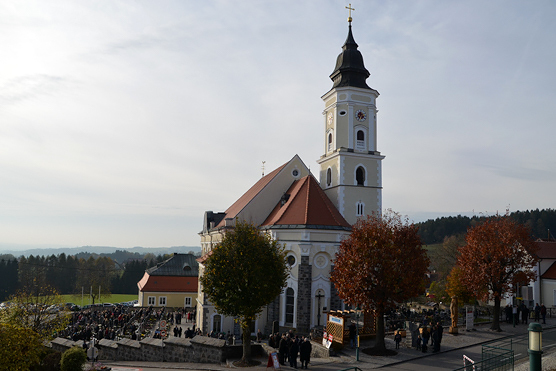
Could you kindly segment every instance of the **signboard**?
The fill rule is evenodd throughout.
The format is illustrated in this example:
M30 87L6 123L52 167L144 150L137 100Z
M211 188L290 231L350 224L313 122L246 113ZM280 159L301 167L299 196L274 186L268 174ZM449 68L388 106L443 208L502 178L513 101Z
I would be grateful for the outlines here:
M280 369L280 365L278 359L277 353L275 352L270 354L269 355L269 356L267 364L267 368L272 367L274 368L272 369Z
M161 333L161 337L164 338L166 337L167 333L165 330L162 330Z
M342 317L338 317L330 315L328 321L339 325L343 328L344 324L344 319Z
M466 307L466 330L472 330L474 323L474 307Z
M323 335L323 340L322 345L329 349L331 345L333 340L333 335L331 334L327 334L325 331Z
M160 327L162 328L166 328L167 324L168 323L164 320L163 319L160 323Z

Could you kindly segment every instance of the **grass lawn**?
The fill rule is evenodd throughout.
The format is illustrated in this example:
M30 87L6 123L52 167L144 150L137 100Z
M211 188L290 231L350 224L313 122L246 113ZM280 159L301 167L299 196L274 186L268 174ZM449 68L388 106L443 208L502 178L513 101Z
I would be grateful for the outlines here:
M113 294L110 296L101 296L100 300L95 298L95 303L118 303L130 301L139 299L137 294ZM82 302L82 295L61 295L63 303L72 303L76 304L80 306L84 305L93 304L88 294L84 294Z

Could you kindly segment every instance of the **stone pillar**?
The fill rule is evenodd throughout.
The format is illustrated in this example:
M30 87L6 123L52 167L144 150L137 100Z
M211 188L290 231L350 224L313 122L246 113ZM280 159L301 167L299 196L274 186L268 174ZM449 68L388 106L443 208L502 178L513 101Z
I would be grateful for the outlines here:
M301 261L299 265L298 276L297 310L297 332L301 334L308 334L310 329L311 319L311 295L312 273L312 267L309 263L309 256L301 256Z
M330 288L331 297L330 298L330 306L329 310L341 310L342 308L342 302L334 285L334 283L330 282L331 287ZM331 266L331 271L333 270L333 266Z
M276 321L280 322L279 321L279 311L280 295L278 295L274 300L274 301L269 304L267 310L267 319L264 331L265 334L269 334L272 333L273 322Z

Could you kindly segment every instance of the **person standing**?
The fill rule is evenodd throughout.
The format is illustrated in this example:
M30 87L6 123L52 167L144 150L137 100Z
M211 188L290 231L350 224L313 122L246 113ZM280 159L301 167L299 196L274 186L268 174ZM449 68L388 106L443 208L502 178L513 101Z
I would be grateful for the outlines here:
M402 339L401 335L399 330L395 333L394 340L396 345L396 349L399 349L399 345Z
M355 323L351 322L350 326L348 328L349 331L350 345L352 349L355 348L356 340L356 333L357 331Z
M285 361L286 355L288 351L288 346L285 334L283 334L279 343L279 360L281 365L285 365Z
M542 323L545 324L546 324L546 320L545 322L547 310L543 303L541 303L540 312L540 313L542 317Z
M423 342L422 347L422 352L425 353L427 352L427 345L429 340L430 334L427 328L428 327L423 327L422 338Z
M298 339L297 337L292 340L291 345L289 351L289 359L290 367L297 369L297 359L299 351L299 344Z
M536 303L536 305L534 309L534 318L535 322L539 322L540 318L540 309L541 309L538 303Z
M310 341L309 338L303 338L303 339L300 345L300 354L301 368L304 369L302 368L308 369L308 364L310 360L311 350L312 352L312 346Z
M258 343L261 343L263 338L263 335L260 329L259 328L256 336L256 338Z
M521 306L521 312L522 320L522 324L527 324L528 322L528 320L529 310L525 304L526 303L522 303Z

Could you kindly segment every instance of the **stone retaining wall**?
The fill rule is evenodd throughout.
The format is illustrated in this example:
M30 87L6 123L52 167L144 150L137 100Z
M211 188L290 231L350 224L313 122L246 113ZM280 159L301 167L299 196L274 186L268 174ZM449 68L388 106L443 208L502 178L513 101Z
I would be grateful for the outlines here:
M147 338L141 341L130 340L126 338L118 341L114 341L103 339L97 344L100 360L127 361L172 362L223 363L227 356L227 347L224 340L216 339L203 336L197 336L192 339L188 339L171 337L164 341L160 339ZM51 342L52 349L62 352L74 346L82 347L82 341L75 342L67 339L57 338Z
M204 336L197 336L192 339L171 337L165 340L149 338L140 341L132 340L127 338L117 341L102 339L97 345L99 352L99 360L128 361L171 362L179 363L184 362L211 363L221 364L228 359L241 358L243 350L242 345L227 346L224 340L216 339ZM51 343L52 350L63 352L73 346L82 347L83 341L74 341L62 338L56 338ZM252 356L267 355L278 350L270 347L265 343L254 343L252 347ZM318 358L326 358L330 357L330 351L318 343L312 342L312 352L311 357Z

